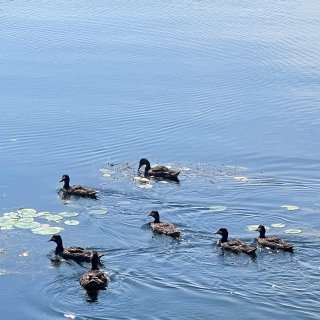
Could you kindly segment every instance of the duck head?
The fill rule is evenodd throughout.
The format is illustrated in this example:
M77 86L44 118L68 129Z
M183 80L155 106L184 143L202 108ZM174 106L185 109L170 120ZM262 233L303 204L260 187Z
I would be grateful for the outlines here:
M154 210L150 212L149 216L152 216L154 218L154 222L157 223L161 222L160 221L160 219L159 212Z
M50 240L47 241L52 241L56 243L57 245L56 249L55 250L56 254L58 254L62 252L63 252L64 248L63 249L62 239L60 235L56 234L57 235L53 235Z
M265 238L266 229L265 228L263 225L259 225L257 229L255 230L257 231L261 234L260 235L259 237L261 238Z
M228 232L226 228L221 228L216 232L214 233L216 234L220 234L222 237L221 241L224 242L226 242L228 238Z
M70 179L69 175L65 174L64 174L61 179L60 182L64 182L64 184L63 188L67 188L71 187L69 185Z
M146 165L146 167L145 171L148 172L146 171L150 170L151 166L149 160L145 158L141 158L143 159L140 159L139 164L138 172L142 166Z

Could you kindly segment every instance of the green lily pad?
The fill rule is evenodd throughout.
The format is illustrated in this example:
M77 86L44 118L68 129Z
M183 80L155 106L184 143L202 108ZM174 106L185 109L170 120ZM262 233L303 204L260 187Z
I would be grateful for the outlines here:
M16 222L13 226L17 228L29 229L33 229L39 227L40 225L40 223L33 221L29 222L19 221L17 222Z
M66 220L63 222L67 225L78 225L80 222L76 220Z
M242 182L248 182L249 180L250 179L244 176L237 176L233 178L236 180Z
M281 228L285 227L285 224L281 223L274 223L276 224L271 224L271 227L274 228Z
M252 231L257 231L257 230L259 226L260 225L248 225L246 228L247 230Z
M152 185L147 183L143 184L141 184L140 183L139 188L143 188L147 189L152 188Z
M44 211L45 212L40 212L38 213L38 217L44 217L52 214L50 213L52 212L48 212Z
M9 226L1 226L0 229L3 230L13 230L14 228L15 227L11 226L7 225Z
M27 208L23 209L18 209L17 211L21 217L34 217L38 216L36 214L36 210L32 209L28 209Z
M10 217L5 217L7 216L3 217L0 217L0 223L4 223L11 220Z
M228 208L225 206L220 205L217 205L209 207L210 212L211 211L218 212L222 212L226 210Z
M288 229L284 231L288 234L298 234L302 233L302 230L298 229Z
M74 217L79 215L79 213L75 212L63 212L58 214L60 215L58 216L62 216L63 218L66 217Z
M55 234L60 232L65 229L59 227L53 227L45 225L41 225L40 227L32 229L31 231L35 234L47 235L51 234Z
M4 217L7 217L11 219L17 219L19 218L19 214L16 212L6 212L8 213L4 213Z
M285 208L289 211L299 210L301 208L299 206L293 205L283 205L280 207Z
M88 213L98 215L103 215L107 213L108 211L108 209L106 208L102 209L104 208L100 209L93 209Z
M62 216L58 215L51 214L49 213L45 213L47 214L43 214L40 218L47 219L45 220L52 221L57 223L61 222L62 218Z

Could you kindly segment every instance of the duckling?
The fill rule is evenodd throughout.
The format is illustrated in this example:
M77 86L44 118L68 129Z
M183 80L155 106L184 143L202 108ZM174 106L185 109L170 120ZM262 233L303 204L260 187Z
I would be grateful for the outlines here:
M221 228L214 234L219 234L223 237L218 241L218 244L221 248L232 251L236 253L240 253L243 252L249 254L255 254L256 248L254 248L246 244L240 240L238 239L232 240L228 240L228 232L226 228Z
M60 182L64 182L64 184L60 191L62 192L64 196L70 196L72 195L80 197L84 197L97 198L98 192L98 191L79 185L74 185L70 186L70 179L69 175L65 174L61 178Z
M52 241L56 243L57 245L55 249L55 254L60 256L65 259L70 259L74 260L78 262L90 262L92 252L81 247L76 246L72 247L64 248L63 246L62 239L60 235L57 234L52 236L52 238L48 241ZM97 257L101 258L103 255L101 254Z
M158 211L151 211L149 215L150 217L151 215L154 219L153 223L152 221L150 225L150 226L153 231L160 234L163 234L171 236L175 238L178 238L180 235L180 229L171 223L167 222L160 222L160 218L159 213Z
M98 265L99 257L97 252L93 251L90 258L91 262L91 266L90 270L86 272L81 276L80 281L79 281L82 287L89 291L95 291L100 289L104 289L106 287L109 280L106 274L103 272L99 270Z
M272 249L281 249L281 250L293 252L293 246L285 241L279 237L274 236L270 237L266 237L265 235L266 231L265 227L263 225L259 225L256 231L258 231L260 234L257 240L259 244L265 247L268 247Z
M161 178L171 180L178 180L178 176L180 173L180 171L176 171L168 168L164 166L156 166L151 168L150 162L146 158L142 158L139 163L139 166L138 171L139 171L141 167L145 165L145 173L144 171L145 176L151 176L157 178Z

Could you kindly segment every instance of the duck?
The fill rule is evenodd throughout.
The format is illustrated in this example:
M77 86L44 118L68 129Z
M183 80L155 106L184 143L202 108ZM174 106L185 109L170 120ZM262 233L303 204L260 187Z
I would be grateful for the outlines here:
M150 212L149 216L152 216L154 219L154 221L150 223L150 226L154 233L164 234L172 237L177 238L180 236L180 229L178 228L173 224L168 222L160 222L160 216L158 211L153 210L153 211Z
M138 171L139 171L141 167L145 165L145 168L144 175L157 178L161 178L171 180L178 180L178 176L180 173L180 171L173 170L164 166L156 166L151 168L151 166L149 160L145 158L141 158L139 162L139 166Z
M75 196L82 197L97 198L98 192L98 191L86 187L81 185L74 185L70 186L70 178L68 174L64 174L61 179L60 182L64 182L64 184L60 191L61 191L64 196L69 196L73 195Z
M79 262L90 262L91 260L91 256L92 252L81 247L76 246L65 248L64 249L63 244L61 236L57 234L54 234L49 241L54 241L57 245L55 249L55 254L62 257L63 258L68 260L69 259ZM104 255L100 254L98 255L99 259Z
M86 272L82 275L79 281L81 286L85 288L86 290L91 291L95 291L101 289L105 289L109 281L109 279L105 273L103 271L99 270L98 264L99 260L99 257L97 251L92 251L90 259L91 263L91 269Z
M236 253L243 253L241 252L248 254L255 254L256 248L254 248L246 244L242 241L238 239L232 240L228 240L228 230L225 228L221 228L214 234L219 234L223 237L216 243L223 249L232 251Z
M266 229L263 225L259 225L256 231L260 233L258 239L257 237L257 242L264 247L268 247L272 249L281 249L281 250L293 252L293 245L290 244L285 241L279 237L275 236L267 237L265 236L266 230Z

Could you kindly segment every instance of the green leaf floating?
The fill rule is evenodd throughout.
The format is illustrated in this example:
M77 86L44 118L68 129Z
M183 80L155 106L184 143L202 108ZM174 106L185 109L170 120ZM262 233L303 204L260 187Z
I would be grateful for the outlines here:
M58 214L60 215L58 216L65 217L74 217L79 215L79 213L75 212L63 212Z
M36 211L37 210L32 209L28 209L24 208L26 209L19 209L17 210L18 214L22 217L35 217L37 216Z
M60 232L65 229L58 227L53 227L46 225L41 225L40 227L32 229L31 231L35 234L47 235L51 234L55 234Z
M29 229L33 229L39 227L41 224L37 222L33 221L29 222L19 221L17 222L13 225L13 226L17 228Z
M271 227L274 228L281 228L285 227L285 224L281 223L274 223L276 224L271 224Z
M66 220L63 222L67 225L78 225L80 222L76 220Z
M222 212L226 210L228 208L225 206L220 205L217 205L209 207L210 212L211 211L218 212Z
M247 230L252 231L257 231L257 230L259 226L260 225L248 225L246 228Z
M298 229L288 229L284 231L288 234L298 234L302 233L302 230Z
M299 210L301 208L299 206L293 205L283 205L280 207L285 208L289 211Z
M9 213L4 213L4 217L7 217L11 219L17 219L19 218L19 214L16 212L7 212Z
M103 209L104 208L100 209L93 209L88 213L98 215L103 215L107 213L108 211L108 209L107 208Z

